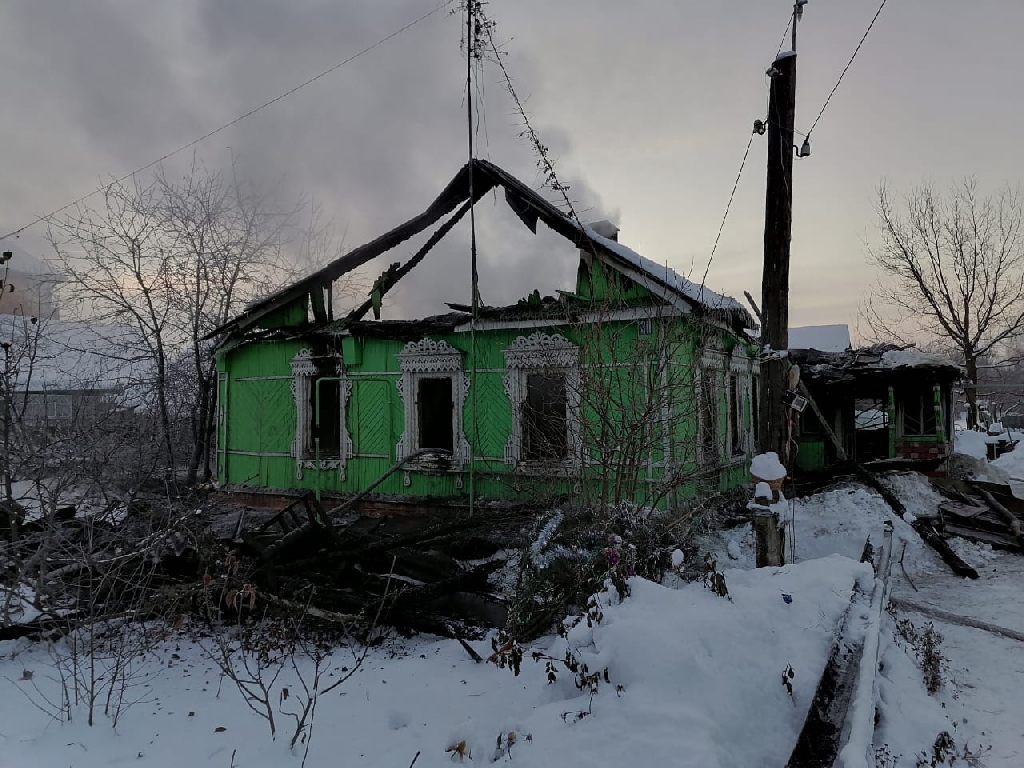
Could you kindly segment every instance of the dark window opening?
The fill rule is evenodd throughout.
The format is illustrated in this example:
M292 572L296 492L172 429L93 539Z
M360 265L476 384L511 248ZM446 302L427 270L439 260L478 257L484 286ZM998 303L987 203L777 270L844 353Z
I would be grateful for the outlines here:
M311 448L315 453L318 449L320 456L339 456L341 447L341 427L340 380L324 378L312 380L310 398L312 427L311 432L312 441Z
M717 436L718 424L718 405L716 396L714 375L709 371L705 371L700 381L700 408L701 412L700 425L700 444L702 456L705 461L717 461L719 457Z
M855 401L855 429L860 430L879 430L887 428L889 423L887 402L880 399L860 398Z
M905 395L903 399L903 409L904 413L903 434L908 435L936 435L937 428L934 397L934 393L930 389L917 391Z
M529 461L564 461L569 456L569 444L567 430L567 404L566 381L564 375L540 374L527 374L527 395L523 404L523 457Z
M888 397L880 398L861 397L854 400L854 415L853 454L858 461L867 461L890 457Z
M815 412L809 406L799 415L799 434L802 436L821 436L825 435L825 430L823 425Z
M454 428L453 424L454 406L452 391L452 378L420 378L418 384L417 400L419 433L418 444L421 449L437 449L454 452Z
M759 400L759 379L755 375L751 382L751 395L752 429L755 447L755 450L760 450L758 449L760 433L759 414L760 405Z
M733 455L741 455L745 452L741 439L742 432L741 427L742 411L740 405L739 386L738 377L734 375L729 375L729 410L731 451Z

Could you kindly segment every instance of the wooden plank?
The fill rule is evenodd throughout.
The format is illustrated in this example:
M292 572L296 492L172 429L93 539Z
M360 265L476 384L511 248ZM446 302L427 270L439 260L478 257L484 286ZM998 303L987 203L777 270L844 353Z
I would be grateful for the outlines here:
M963 527L958 525L946 525L945 533L976 543L989 545L994 549L1024 554L1024 548L1012 537L1008 534Z

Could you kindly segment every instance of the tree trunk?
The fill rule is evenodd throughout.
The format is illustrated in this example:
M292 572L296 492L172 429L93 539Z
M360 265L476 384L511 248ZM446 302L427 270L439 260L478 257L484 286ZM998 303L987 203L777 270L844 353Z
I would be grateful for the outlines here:
M978 424L977 388L979 375L976 356L969 353L965 355L965 364L967 383L965 387L965 392L967 403L967 425L968 429L975 429Z

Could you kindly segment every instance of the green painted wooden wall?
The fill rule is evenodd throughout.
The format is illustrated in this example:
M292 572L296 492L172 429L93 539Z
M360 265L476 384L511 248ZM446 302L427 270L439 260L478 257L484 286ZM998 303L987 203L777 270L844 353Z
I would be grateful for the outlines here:
M397 445L404 427L404 410L397 384L401 376L398 357L406 341L346 336L319 343L337 351L344 360L345 378L352 386L345 425L352 440L352 456L345 462L345 470L304 468L299 478L292 447L296 432L296 405L293 397L291 361L310 341L251 341L225 350L218 356L219 383L218 476L221 483L272 489L309 489L324 492L357 492L365 489L395 463ZM747 481L747 456L731 457L725 465L703 472L703 480L666 485L666 446L678 475L697 475L700 468L695 447L698 436L693 395L694 368L701 337L687 318L653 320L653 334L641 335L638 322L617 321L595 326L566 326L541 328L547 334L557 333L584 349L582 370L615 370L616 376L600 379L609 396L627 406L632 399L643 400L648 387L664 385L665 375L673 382L670 417L650 425L649 450L641 465L635 467L635 501L666 506L705 487L727 488ZM579 478L515 471L505 460L505 446L513 427L513 409L505 390L505 350L518 338L539 330L532 328L476 331L475 350L470 333L431 335L463 353L463 371L473 373L463 412L464 434L473 447L473 471L476 497L509 499L569 492L599 496L603 487L626 481L601 464L597 445L586 445L591 461ZM470 491L468 466L462 473L397 472L378 489L379 493L416 497L466 497ZM719 388L719 435L727 430L727 393ZM727 349L741 342L720 328L716 342ZM582 409L587 432L598 417L592 402ZM653 354L659 347L672 350L668 366L659 366ZM744 396L742 415L744 432L752 427L751 405ZM659 334L672 334L672 345L665 345Z

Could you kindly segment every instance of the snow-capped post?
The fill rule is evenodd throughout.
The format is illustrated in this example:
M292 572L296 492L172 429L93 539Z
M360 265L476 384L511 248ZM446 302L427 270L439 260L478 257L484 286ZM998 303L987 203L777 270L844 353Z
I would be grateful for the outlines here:
M756 549L755 567L784 565L784 547L779 515L773 507L777 503L784 500L781 495L781 486L787 475L787 471L780 461L777 453L771 452L754 456L751 465L751 474L755 487L754 498L748 505L752 517Z

